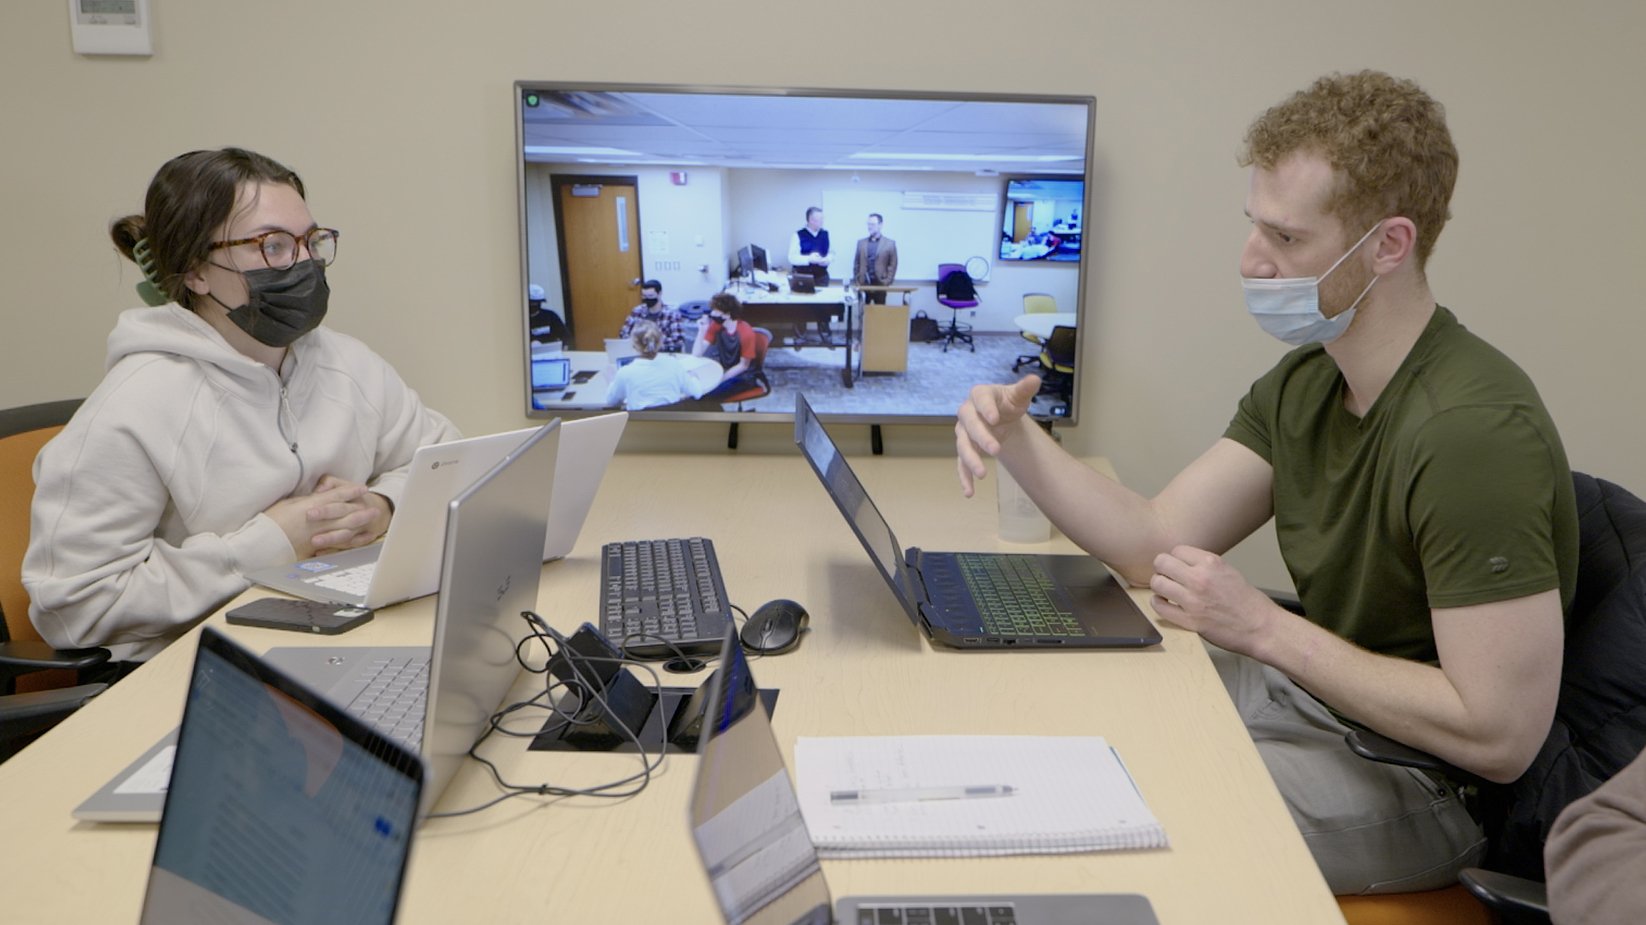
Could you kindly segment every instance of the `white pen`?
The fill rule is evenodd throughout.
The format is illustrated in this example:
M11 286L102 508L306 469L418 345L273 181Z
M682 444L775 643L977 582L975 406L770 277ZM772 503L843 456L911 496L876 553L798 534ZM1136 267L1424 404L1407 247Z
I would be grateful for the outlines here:
M968 799L1012 796L1017 789L1009 785L973 785L946 787L856 789L830 791L830 803L878 803Z

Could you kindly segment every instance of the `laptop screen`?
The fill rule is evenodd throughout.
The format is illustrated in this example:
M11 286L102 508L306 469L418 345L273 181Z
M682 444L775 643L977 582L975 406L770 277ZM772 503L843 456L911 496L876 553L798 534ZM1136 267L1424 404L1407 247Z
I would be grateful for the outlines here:
M911 618L918 621L913 578L910 574L899 542L811 408L803 394L796 393L795 441L886 580L893 588Z
M733 925L793 925L797 923L830 923L830 895L766 711L760 705L755 683L734 630L728 628L699 747L700 756L689 812L694 841L725 919Z
M534 357L531 362L532 386L534 390L563 389L570 383L570 359L565 357L556 357L540 358Z
M304 923L323 921L392 922L410 847L422 780L419 759L303 689L209 627L202 631L142 914L143 922L179 923L233 921Z

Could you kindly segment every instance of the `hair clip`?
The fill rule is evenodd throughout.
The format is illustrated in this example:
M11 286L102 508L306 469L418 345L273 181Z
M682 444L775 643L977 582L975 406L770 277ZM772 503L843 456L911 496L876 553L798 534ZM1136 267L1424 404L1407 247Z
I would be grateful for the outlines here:
M144 279L137 284L136 291L146 304L150 306L164 305L172 301L162 290L159 282L157 269L148 240L144 237L139 239L134 245L132 251L134 261L143 274Z

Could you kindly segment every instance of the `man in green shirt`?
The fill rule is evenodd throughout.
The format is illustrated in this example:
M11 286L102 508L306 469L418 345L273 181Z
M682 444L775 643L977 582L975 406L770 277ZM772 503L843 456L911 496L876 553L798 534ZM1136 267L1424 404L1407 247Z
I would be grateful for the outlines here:
M1295 347L1243 397L1224 436L1151 499L1134 494L1069 457L1024 415L1039 382L977 387L957 414L958 475L968 497L994 454L1067 536L1153 594L1161 618L1200 634L1326 879L1338 894L1443 887L1480 855L1484 838L1447 781L1353 757L1342 740L1346 718L1498 782L1516 779L1534 758L1550 727L1559 683L1565 606L1576 587L1577 528L1570 472L1555 428L1527 376L1435 302L1423 269L1447 216L1458 161L1440 105L1410 81L1364 72L1326 77L1262 114L1248 132L1243 163L1251 168L1246 212L1253 225L1240 259L1248 309L1265 330ZM1219 556L1271 518L1308 618L1280 609Z

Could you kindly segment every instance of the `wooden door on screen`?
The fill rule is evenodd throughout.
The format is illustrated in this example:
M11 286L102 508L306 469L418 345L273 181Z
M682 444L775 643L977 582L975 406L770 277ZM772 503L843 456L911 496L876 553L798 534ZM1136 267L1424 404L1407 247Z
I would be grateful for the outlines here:
M640 300L635 280L641 276L641 261L636 182L634 178L556 176L556 219L561 243L568 325L572 331L573 350L603 350L605 338L617 337L626 316Z

